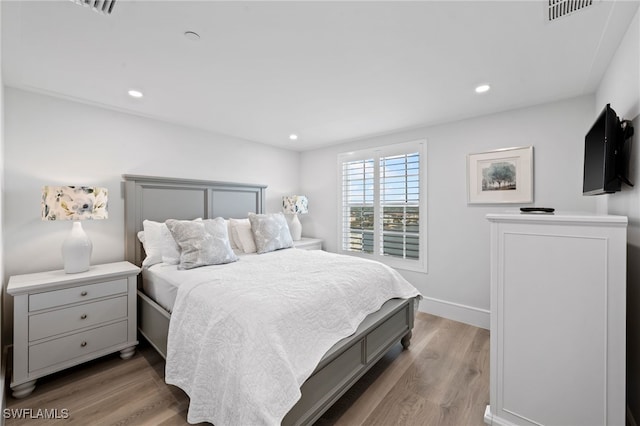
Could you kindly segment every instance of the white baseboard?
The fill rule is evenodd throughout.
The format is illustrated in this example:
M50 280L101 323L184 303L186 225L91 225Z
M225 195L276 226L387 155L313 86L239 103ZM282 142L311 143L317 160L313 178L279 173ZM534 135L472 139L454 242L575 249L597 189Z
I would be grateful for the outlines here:
M633 415L633 414L628 405L626 405L626 424L629 426L638 426Z
M419 310L431 314L439 316L485 329L490 329L490 311L470 306L442 300L428 297L425 297L420 301Z
M517 426L517 425L506 420L505 419L493 416L490 410L490 405L487 405L485 411L484 416L484 420L485 424L493 426ZM533 424L534 422L528 422L529 424Z

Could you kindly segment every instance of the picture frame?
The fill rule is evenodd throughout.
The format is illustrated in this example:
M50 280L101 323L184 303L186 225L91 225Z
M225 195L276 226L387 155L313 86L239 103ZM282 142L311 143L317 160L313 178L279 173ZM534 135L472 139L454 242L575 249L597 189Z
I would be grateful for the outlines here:
M498 149L486 152L469 154L467 160L468 204L503 204L507 203L518 204L533 203L533 146Z

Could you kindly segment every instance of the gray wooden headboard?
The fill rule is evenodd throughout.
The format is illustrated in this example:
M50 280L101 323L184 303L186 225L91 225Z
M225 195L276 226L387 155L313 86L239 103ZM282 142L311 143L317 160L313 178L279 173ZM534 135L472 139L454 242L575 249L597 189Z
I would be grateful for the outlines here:
M136 233L143 230L143 220L147 219L162 222L168 219L184 219L225 217L244 218L248 212L264 213L266 185L259 185L188 179L130 175L123 175L125 200L125 260L140 266L144 257L144 251Z

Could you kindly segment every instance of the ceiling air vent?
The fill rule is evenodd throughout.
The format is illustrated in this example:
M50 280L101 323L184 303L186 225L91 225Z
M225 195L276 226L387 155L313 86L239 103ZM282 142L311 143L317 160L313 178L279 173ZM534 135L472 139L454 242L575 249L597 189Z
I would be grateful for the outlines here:
M548 20L552 21L588 7L594 5L594 0L548 0Z
M116 0L70 0L77 4L89 7L93 10L102 14L108 15L112 13Z

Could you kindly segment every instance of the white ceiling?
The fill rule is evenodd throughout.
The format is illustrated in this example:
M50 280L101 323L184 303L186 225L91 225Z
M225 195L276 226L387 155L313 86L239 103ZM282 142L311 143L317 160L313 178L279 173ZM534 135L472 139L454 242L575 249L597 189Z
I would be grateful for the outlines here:
M546 19L547 1L401 1L380 2L165 1L117 0L113 13L107 17L66 0L2 2L2 65L6 85L89 103L259 142L299 150L531 105L594 92L614 52L638 7L639 1L595 1L593 6L550 23ZM484 95L474 94L474 86L487 82L493 89ZM142 99L132 99L125 93L132 87L145 93ZM188 40L183 32L195 31L202 37L197 41ZM291 133L300 135L297 141L288 140Z

